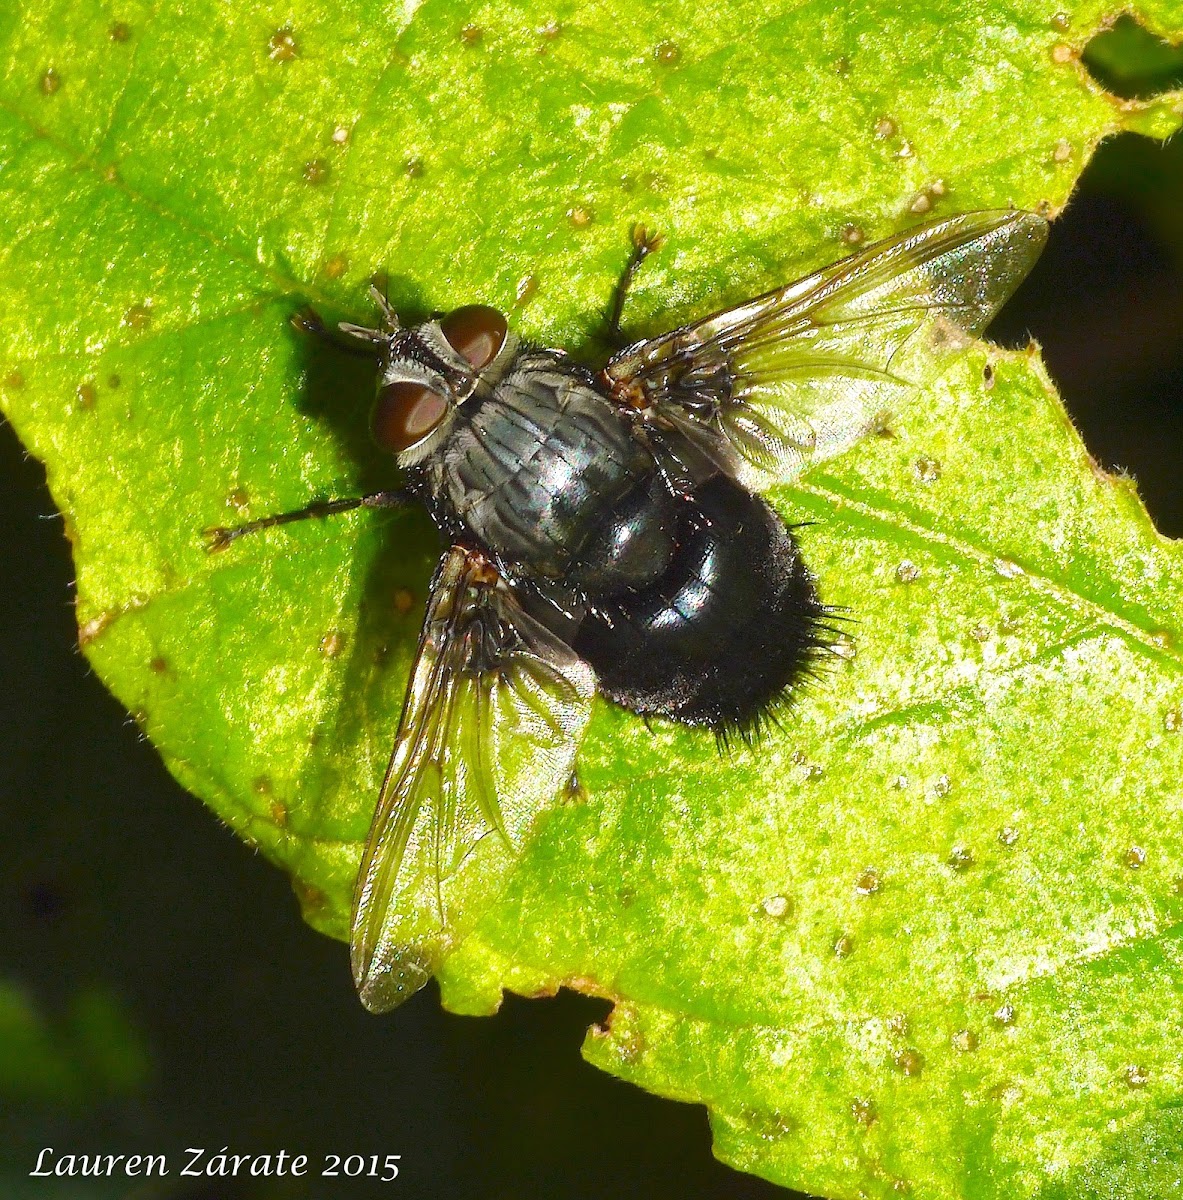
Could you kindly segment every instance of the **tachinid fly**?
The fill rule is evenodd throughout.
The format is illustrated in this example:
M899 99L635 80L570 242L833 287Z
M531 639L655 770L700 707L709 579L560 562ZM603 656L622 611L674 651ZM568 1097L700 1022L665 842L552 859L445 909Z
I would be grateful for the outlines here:
M208 535L218 550L253 530L364 506L426 505L448 547L435 573L406 701L358 876L350 941L354 978L367 1008L387 1010L421 987L495 899L538 819L570 780L596 689L633 711L742 735L790 695L823 640L824 610L787 525L756 493L846 449L873 428L910 385L895 369L898 352L925 332L978 335L1032 266L1047 236L1043 218L1021 211L983 211L936 222L883 241L800 281L616 353L597 375L581 368L561 351L525 346L490 307L470 306L406 329L383 301L381 327L340 326L350 343L380 366L372 433L402 469L402 487L368 496L329 501ZM617 336L628 284L656 241L639 229L612 305L610 327ZM326 333L312 317L303 327Z

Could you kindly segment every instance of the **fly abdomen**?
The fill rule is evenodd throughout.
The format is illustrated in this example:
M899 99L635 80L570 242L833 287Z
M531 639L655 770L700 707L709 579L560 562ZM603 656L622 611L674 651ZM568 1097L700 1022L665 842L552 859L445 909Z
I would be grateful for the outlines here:
M640 480L613 505L605 511L598 527L592 530L565 574L564 581L596 602L650 587L665 576L676 550L677 524L676 502L655 470L649 478Z
M602 691L636 712L661 714L686 723L745 733L797 683L821 644L820 623L824 612L789 529L767 503L720 475L678 505L677 546L659 583L595 608L582 622L573 648L595 668Z

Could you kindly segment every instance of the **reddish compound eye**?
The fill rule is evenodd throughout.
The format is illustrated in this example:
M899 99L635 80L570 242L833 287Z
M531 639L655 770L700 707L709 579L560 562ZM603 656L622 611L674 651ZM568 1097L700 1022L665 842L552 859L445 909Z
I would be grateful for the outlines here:
M371 412L371 427L373 436L378 445L395 453L405 451L426 437L447 415L448 403L445 397L425 385L408 381L400 381L383 385L379 390Z
M475 370L481 370L493 360L504 343L507 332L507 323L504 316L491 307L479 305L471 305L455 309L440 321L440 328L449 345L470 363Z

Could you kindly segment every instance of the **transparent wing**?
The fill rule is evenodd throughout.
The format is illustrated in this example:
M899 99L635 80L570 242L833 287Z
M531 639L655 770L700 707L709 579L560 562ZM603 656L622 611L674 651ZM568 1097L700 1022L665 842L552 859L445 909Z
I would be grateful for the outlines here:
M567 647L522 611L484 559L453 546L438 567L401 721L375 813L356 886L351 937L352 968L363 1003L374 1012L392 1008L420 988L500 892L537 817L551 806L571 776L578 746L589 719L596 682L592 670Z
M605 373L616 391L646 413L656 426L672 430L701 447L709 441L713 460L752 488L791 479L812 463L841 452L870 430L909 383L896 369L899 350L923 328L978 335L1034 264L1046 239L1047 222L1031 212L999 210L963 214L894 236L804 279L656 339L629 347L610 362Z

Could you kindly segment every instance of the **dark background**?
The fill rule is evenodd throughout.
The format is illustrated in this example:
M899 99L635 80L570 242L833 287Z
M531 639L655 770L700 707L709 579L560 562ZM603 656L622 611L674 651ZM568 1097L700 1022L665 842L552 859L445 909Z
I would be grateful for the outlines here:
M433 985L384 1020L363 1013L350 983L345 949L304 927L284 876L252 854L176 783L76 650L69 553L37 462L26 459L10 427L0 427L0 680L0 838L0 1189L6 1197L183 1197L187 1200L310 1196L513 1197L792 1198L788 1191L736 1173L712 1160L705 1110L658 1099L593 1070L578 1057L584 1030L607 1006L573 995L532 1002L509 998L497 1018L473 1020L443 1014ZM1090 450L1105 467L1129 469L1161 531L1183 536L1183 136L1167 146L1124 136L1106 144L1092 163L1036 270L996 323L991 336L1013 346L1034 335ZM26 1178L42 1145L78 1152L166 1151L175 1165L184 1146L221 1147L236 1150L403 1155L401 1179L383 1189L360 1181L247 1189L228 1183L135 1187L126 1180L68 1186ZM1122 27L1090 57L1095 72L1120 94L1145 94L1183 80L1183 61Z

